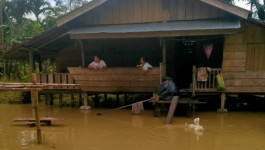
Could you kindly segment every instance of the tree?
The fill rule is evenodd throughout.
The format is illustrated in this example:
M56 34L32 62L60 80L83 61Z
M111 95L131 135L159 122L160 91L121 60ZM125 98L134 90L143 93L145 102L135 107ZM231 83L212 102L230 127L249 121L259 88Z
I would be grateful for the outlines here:
M249 2L247 3L251 5L251 12L255 14L253 15L256 15L259 19L264 20L265 20L265 0L263 0L263 3L262 5L261 2L262 0L241 0L244 1Z
M18 24L21 24L24 18L24 15L28 14L30 12L29 1L27 0L12 0L10 1L5 1L6 5L5 6L5 12L8 16L8 18L9 16L11 20L12 18L14 22Z
M72 10L77 8L87 3L89 3L87 2L91 0L68 0L68 6L69 10Z
M29 0L29 11L33 13L35 16L38 23L41 23L40 19L40 15L45 13L47 11L53 11L53 9L50 4L50 3L45 0Z

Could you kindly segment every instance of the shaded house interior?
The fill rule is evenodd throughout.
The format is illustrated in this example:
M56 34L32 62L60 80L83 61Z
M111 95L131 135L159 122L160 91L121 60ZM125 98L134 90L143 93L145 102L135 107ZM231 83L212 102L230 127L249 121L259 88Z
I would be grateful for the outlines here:
M195 65L198 67L202 67L221 68L222 63L223 45L223 36L203 36L199 37L177 38L171 38L167 40L167 76L172 77L172 78L180 88L188 88L192 82L192 66ZM143 56L148 57L148 62L154 66L154 67L158 67L160 62L162 62L162 52L159 38L143 38L139 39L107 39L87 40L84 45L85 49L86 60L86 65L93 61L93 55L100 55L105 62L106 62L108 67L136 67L137 64L139 64L139 58ZM77 48L73 46L60 52L56 58L56 64L58 72L68 72L67 67L72 67L83 66L80 60L81 56L81 51L73 53L73 49ZM213 43L214 47L209 60L206 56L203 47L204 43Z

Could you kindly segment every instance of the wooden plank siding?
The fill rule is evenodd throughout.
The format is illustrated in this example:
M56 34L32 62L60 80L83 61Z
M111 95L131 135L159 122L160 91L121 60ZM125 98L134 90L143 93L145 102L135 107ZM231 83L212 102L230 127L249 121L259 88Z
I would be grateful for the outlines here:
M78 67L68 67L68 69L70 73L73 77L74 79L76 84L80 84L80 88L84 91L93 92L145 92L156 92L158 86L162 77L162 73L161 72L160 67L155 67L151 69L146 72L141 71L139 68L109 68L102 70L95 70L86 68Z
M163 21L184 20L209 19L223 18L229 16L229 13L206 4L197 0L113 0L105 3L91 11L85 14L84 13L84 17L80 17L78 20L86 25L97 24L115 24L132 23L155 22Z
M71 75L68 73L39 73L37 74L36 75L37 79L37 83L46 84L73 84L75 83L73 79L72 75ZM52 89L56 90L63 89L73 89L76 87L70 86L56 86L50 85L52 86L48 86L43 89Z
M226 87L226 92L231 93L265 93L265 29L259 26L256 26L250 23L246 22L242 22L244 31L237 34L231 35L227 35L225 38L225 42L223 56L223 61L222 72L224 80Z

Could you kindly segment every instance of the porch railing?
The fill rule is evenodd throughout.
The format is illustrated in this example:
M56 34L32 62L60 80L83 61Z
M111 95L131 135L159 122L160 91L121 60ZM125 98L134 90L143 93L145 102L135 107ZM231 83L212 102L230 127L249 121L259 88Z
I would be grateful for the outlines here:
M198 70L194 65L193 67L193 96L195 96L195 92L216 92L217 90L217 86L216 75L217 75L221 73L221 68L211 68L209 72L208 70L208 76L207 81L197 81L197 70Z
M37 82L37 83L52 84L74 84L74 80L72 76L68 73L52 73L54 74L48 73L38 73L40 74L36 74ZM73 89L76 87L70 86L62 85L64 86L49 86L46 88L44 89Z

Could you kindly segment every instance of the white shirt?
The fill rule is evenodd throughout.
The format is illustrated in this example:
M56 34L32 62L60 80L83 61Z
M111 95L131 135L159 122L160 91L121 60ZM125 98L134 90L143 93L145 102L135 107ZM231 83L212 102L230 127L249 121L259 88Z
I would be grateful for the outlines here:
M145 69L145 71L149 69L149 68L153 68L152 67L147 61L143 66L144 67L142 67L144 71Z
M96 63L94 60L93 62L88 65L91 66L98 68L106 66L105 62L102 60L100 60L100 63Z

